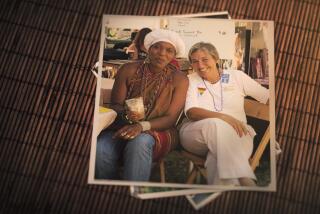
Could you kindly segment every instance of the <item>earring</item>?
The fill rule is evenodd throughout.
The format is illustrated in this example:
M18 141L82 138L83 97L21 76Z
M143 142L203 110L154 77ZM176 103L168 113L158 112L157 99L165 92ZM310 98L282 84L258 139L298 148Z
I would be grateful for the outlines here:
M150 63L150 59L148 54L144 61L144 64L149 64Z

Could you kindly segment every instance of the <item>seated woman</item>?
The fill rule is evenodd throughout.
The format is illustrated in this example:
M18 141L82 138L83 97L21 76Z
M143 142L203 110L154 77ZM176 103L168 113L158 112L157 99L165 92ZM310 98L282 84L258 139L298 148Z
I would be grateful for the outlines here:
M189 52L189 60L193 68L196 72L189 75L189 85L185 107L185 111L188 121L183 124L180 130L180 138L182 146L190 152L200 155L206 155L206 161L205 165L207 170L208 184L219 185L244 185L248 186L255 185L254 181L256 178L249 164L249 159L253 149L253 139L255 132L252 127L247 124L244 108L244 97L248 95L263 103L268 101L269 94L268 90L249 77L244 72L237 70L221 70L218 65L219 55L215 47L209 43L200 42L192 46Z
M174 126L177 119L184 105L188 86L188 78L174 66L170 62L175 56L183 54L185 48L182 40L177 33L167 30L158 29L148 34L145 39L144 44L148 52L148 58L144 61L138 61L126 64L121 67L117 73L111 96L112 108L120 115L110 127L102 131L98 137L97 141L95 174L95 178L100 179L120 179L119 172L119 167L123 165L123 170L122 179L136 181L148 181L150 176L152 163L153 160L157 160L162 157L167 153L177 144L178 134ZM145 108L145 117L139 121L140 114L126 110L124 106L126 99L142 97ZM122 118L128 118L129 124L123 124Z
M147 55L147 50L144 45L144 40L147 34L151 32L151 29L149 28L142 28L135 36L130 46L125 49L127 54L131 55L130 56L130 59L136 60L139 59L145 59Z

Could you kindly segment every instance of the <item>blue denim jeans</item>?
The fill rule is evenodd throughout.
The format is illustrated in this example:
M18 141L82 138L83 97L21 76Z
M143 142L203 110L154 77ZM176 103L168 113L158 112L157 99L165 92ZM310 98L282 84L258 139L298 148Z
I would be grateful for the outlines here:
M133 139L131 140L112 139L112 135L114 134L114 131L107 130L103 130L100 134L97 139L96 157L95 168L95 179L108 179L117 180L121 179L119 175L119 169L123 162L123 180L138 181L148 181L151 173L152 161L153 148L155 144L155 140L150 134L142 133Z

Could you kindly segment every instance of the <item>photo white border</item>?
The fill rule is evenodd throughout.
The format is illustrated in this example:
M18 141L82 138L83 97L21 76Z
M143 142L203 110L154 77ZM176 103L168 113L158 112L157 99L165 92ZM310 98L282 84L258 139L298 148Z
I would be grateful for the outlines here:
M198 194L205 193L214 193L219 191L208 190L204 189L184 189L178 190L180 189L169 190L153 192L140 192L140 188L146 187L144 186L130 186L129 188L131 196L141 199L149 199L160 198L171 197L182 196Z
M193 199L193 195L186 195L186 197L189 202L193 207L196 210L198 210L210 203L212 202L220 196L221 196L223 192L215 192L211 194L204 199L199 202L197 202ZM202 194L204 193L199 193Z
M218 19L214 17L208 17L211 16L221 16L225 15L229 17L225 19L227 19L231 20L231 16L229 15L228 11L217 11L215 12L208 12L200 13L186 14L182 14L172 15L169 17L176 17L193 18L213 18Z
M275 106L274 67L274 22L267 20L233 20L231 21L256 22L268 22L272 28L272 42L273 46L268 48L270 48L269 61L269 82L270 100L269 104L270 118L270 157L271 179L269 186L258 186L254 187L240 186L207 185L184 184L172 183L141 182L126 181L118 180L114 180L94 179L95 156L97 135L96 130L95 124L93 121L93 127L91 148L88 178L88 183L91 184L105 185L138 186L152 186L163 187L186 188L209 189L213 191L224 191L228 190L233 191L241 191L245 190L252 191L276 191L276 168L275 149L276 151L275 142ZM103 15L102 21L99 57L98 75L101 76L102 70L104 44L105 32L104 34L105 24L108 16L121 16L119 15L109 15L105 14L107 15ZM97 77L97 82L96 97L100 97L101 79ZM96 99L95 102L94 115L95 119L97 115L99 110L99 99ZM129 16L133 18L142 16ZM225 21L229 21L230 20L222 19Z

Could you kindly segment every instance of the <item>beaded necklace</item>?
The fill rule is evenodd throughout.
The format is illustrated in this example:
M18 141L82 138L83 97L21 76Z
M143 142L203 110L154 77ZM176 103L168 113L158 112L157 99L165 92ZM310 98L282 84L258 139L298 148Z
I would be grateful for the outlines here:
M222 87L221 78L219 79L220 87L220 93L221 97L220 95L221 101L221 107L219 110L216 106L216 105L215 101L214 96L210 90L207 86L207 84L206 84L204 79L202 77L202 80L206 88L209 92L209 93L212 98L214 106L214 109L218 112L222 111L223 107L223 98Z
M168 70L166 66L161 72L156 73L152 73L149 67L148 63L143 63L137 71L137 75L136 80L140 79L139 78L139 72L141 76L141 81L135 82L137 83L140 82L140 96L142 96L145 105L146 113L145 112L146 117L150 114L152 110L155 103L155 100L158 98L161 91L160 89L163 84L163 80L165 79ZM156 81L155 86L151 91L151 96L148 95L146 90L149 84L153 82L150 83L150 80L154 80ZM127 99L130 97L134 87L135 83L132 83L127 94Z
M161 90L159 90L165 78L167 70L166 68L162 71L158 73L153 73L151 72L148 64L146 64L143 69L141 85L140 92L141 95L143 96L144 102L146 105L146 116L148 116L151 112L156 99L158 98ZM148 85L148 81L153 79L156 79L156 86L152 92L151 97L148 97L147 93L146 95Z

